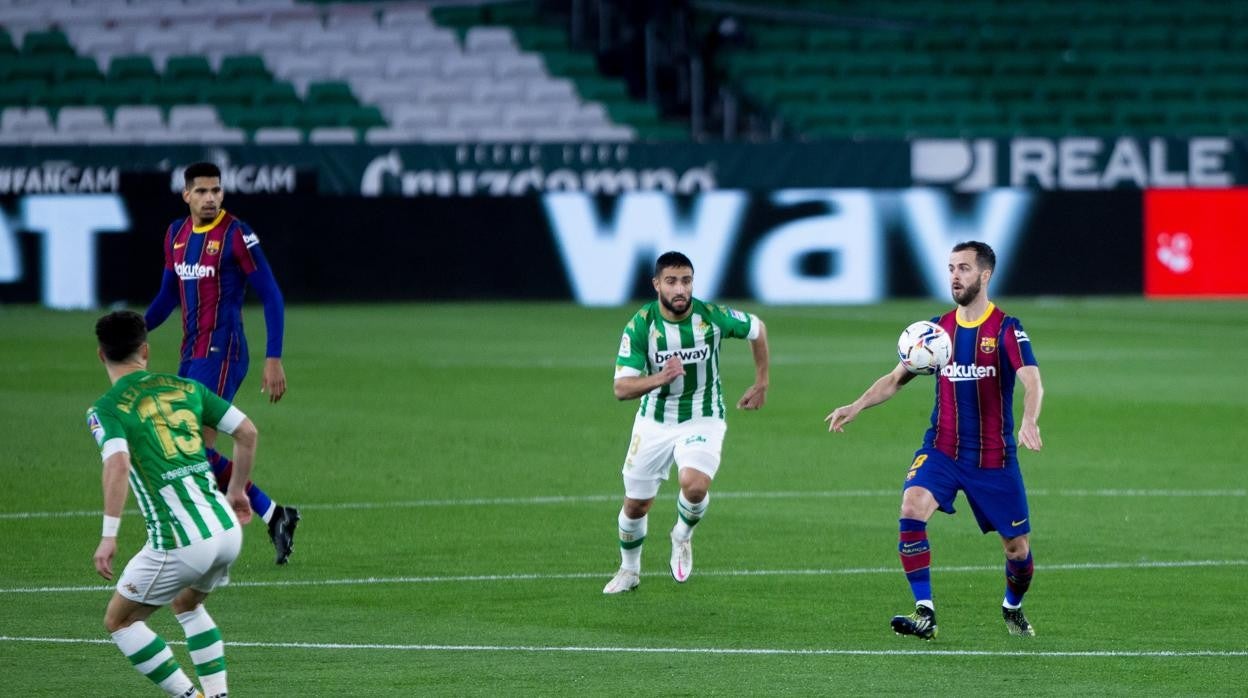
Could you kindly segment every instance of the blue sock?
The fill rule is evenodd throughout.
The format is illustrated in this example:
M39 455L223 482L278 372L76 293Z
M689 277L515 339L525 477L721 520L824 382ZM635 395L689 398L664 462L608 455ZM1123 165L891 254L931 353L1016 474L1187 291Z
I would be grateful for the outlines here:
M219 489L225 491L228 486L232 472L232 461L214 449L209 447L206 451L208 459L217 481ZM267 494L252 482L248 482L246 490L253 512L261 517L267 523L272 515L273 501Z
M1014 608L1022 604L1022 600L1030 585L1034 571L1033 557L1030 550L1028 556L1023 560L1018 561L1006 559L1006 586L1004 603Z
M932 597L930 577L930 549L926 532L926 522L902 517L899 521L899 556L916 603L922 601L930 602Z

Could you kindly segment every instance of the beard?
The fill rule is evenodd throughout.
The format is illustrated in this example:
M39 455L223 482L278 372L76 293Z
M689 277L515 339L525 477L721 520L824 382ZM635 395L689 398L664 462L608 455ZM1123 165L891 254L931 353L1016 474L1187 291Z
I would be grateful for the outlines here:
M952 299L960 306L967 306L979 295L982 289L982 284L978 277L973 284L963 287L962 291L952 290Z
M684 296L677 296L669 298L659 293L659 299L663 307L676 316L682 315L688 311L690 306L689 298Z

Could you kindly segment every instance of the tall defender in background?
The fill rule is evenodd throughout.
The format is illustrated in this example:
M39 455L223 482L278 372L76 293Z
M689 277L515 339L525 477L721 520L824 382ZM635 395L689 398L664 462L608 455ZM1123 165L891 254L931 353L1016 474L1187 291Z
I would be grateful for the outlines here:
M680 488L677 500L677 519L670 535L672 547L669 565L673 578L680 583L687 581L693 566L691 539L695 526L705 514L710 501L709 488L720 464L722 445L726 430L725 411L719 366L720 345L725 337L749 339L755 366L755 381L736 404L739 409L756 410L764 405L769 377L769 352L765 327L756 316L693 298L693 264L684 254L669 251L658 258L652 283L658 298L640 309L625 328L616 361L614 393L618 400L641 398L623 468L625 498L618 519L622 566L602 591L610 595L635 589L639 584L641 551L647 532L648 513L662 481L667 479L673 462L678 467Z
M220 169L214 164L202 161L186 168L183 200L188 204L190 216L172 222L166 233L164 245L165 264L160 291L147 310L145 318L148 330L156 330L179 304L182 310L183 338L178 375L198 380L227 401L232 401L248 370L249 354L241 316L246 286L250 284L258 293L264 305L267 339L261 390L268 393L271 402L278 402L286 392L286 379L281 360L284 325L284 300L253 230L224 209ZM301 516L296 508L276 504L265 491L248 481L247 492L252 509L265 521L276 552L276 564L285 564L293 550L294 533ZM232 479L232 461L214 449L215 430L205 429L206 454L221 488Z

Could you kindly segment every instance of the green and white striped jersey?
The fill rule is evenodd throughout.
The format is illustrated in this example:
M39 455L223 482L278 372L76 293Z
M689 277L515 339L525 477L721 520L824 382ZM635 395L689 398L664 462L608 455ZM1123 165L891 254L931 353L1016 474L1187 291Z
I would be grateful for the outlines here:
M641 397L638 415L671 425L698 417L724 418L725 412L719 365L720 344L725 337L756 339L760 332L757 316L693 298L689 316L677 323L668 322L661 315L659 301L655 300L639 309L624 330L616 362L615 377L620 378L657 373L672 356L679 357L684 365L685 374L668 385L660 386Z
M204 450L201 425L206 424L231 434L246 416L198 382L177 376L139 371L124 376L87 411L87 422L104 459L118 452L129 452L130 464L129 483L146 522L150 546L161 551L182 547L240 525L222 493L218 489Z

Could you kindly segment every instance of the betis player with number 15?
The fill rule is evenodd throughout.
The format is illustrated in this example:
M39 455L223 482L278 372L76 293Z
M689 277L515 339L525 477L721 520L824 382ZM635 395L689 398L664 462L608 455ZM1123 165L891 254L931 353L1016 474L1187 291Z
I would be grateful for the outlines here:
M706 512L710 499L708 490L719 466L726 422L719 366L720 345L724 338L742 338L750 341L755 367L755 381L736 404L739 409L756 410L764 405L769 377L769 353L765 326L756 316L693 298L693 264L684 254L669 251L658 258L652 283L658 298L640 309L625 328L616 362L614 393L618 400L641 398L623 468L625 498L618 519L622 566L604 588L604 595L631 591L639 585L641 549L647 533L647 515L660 486L675 462L679 472L678 517L670 535L672 547L669 565L674 579L683 584L692 570L691 538L693 529Z

